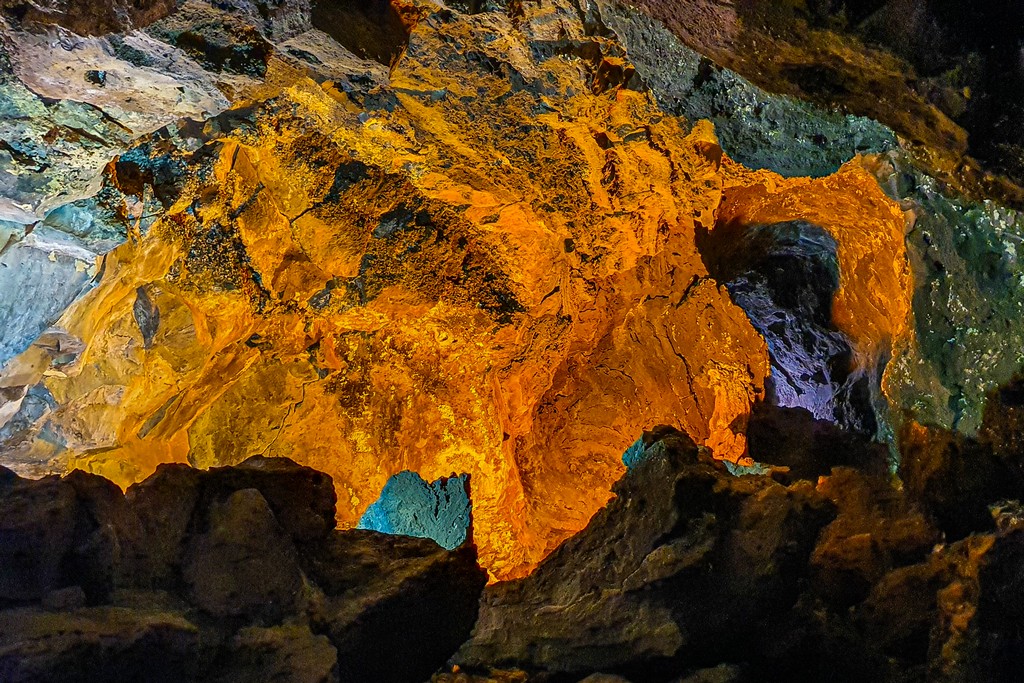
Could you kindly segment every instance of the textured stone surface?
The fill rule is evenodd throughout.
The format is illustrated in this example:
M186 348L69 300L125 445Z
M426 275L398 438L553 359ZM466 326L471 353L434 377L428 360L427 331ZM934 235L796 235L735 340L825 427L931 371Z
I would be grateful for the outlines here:
M735 72L725 69L686 45L661 22L634 7L601 0L601 18L622 41L638 71L666 111L693 121L704 119L712 121L723 148L730 157L751 168L766 168L785 176L824 176L830 174L858 154L877 153L897 146L896 137L889 129L870 119L821 109L798 99L769 93L757 87Z
M974 197L992 196L1020 207L1024 201L1020 163L1020 93L1024 76L1018 55L1021 33L1020 7L995 0L974 6L943 2L910 3L900 0L887 2L781 3L765 0L737 3L720 3L709 0L681 3L668 0L639 0L630 4L664 25L684 43L721 66L731 69L773 93L792 96L880 121L898 133L916 159L933 176Z
M207 524L209 528L194 539L186 552L182 568L191 601L202 609L218 617L237 616L266 619L269 623L277 623L286 615L297 611L302 580L296 552L262 496L254 489L243 489L232 494L220 505L211 510Z
M1008 382L1024 363L1024 329L1021 324L1024 307L1024 273L1020 264L1024 254L1024 216L993 201L975 202L947 189L913 168L904 155L894 153L872 161L874 173L889 196L900 202L908 216L907 248L914 276L913 306L916 328L916 342L905 355L895 358L886 391L894 404L911 411L921 422L974 435L982 422L987 393Z
M241 629L231 641L228 654L220 666L224 671L220 674L213 674L209 680L219 683L247 683L254 681L301 683L327 683L337 680L337 654L329 639L322 635L313 635L307 627L280 626L271 628L250 627Z
M170 683L195 679L201 668L200 636L198 628L179 614L134 610L105 606L53 613L30 608L0 611L0 677L11 683L63 680L75 683L110 682L125 680L147 680Z
M320 615L337 650L341 680L424 681L443 664L466 638L477 617L479 596L486 582L486 574L477 567L475 549L468 545L453 552L446 552L430 540L380 534L376 532L354 530L335 534L310 561L309 576L328 594Z
M579 534L562 545L526 578L489 587L473 637L462 649L456 660L466 665L509 665L584 675L596 671L618 671L639 680L654 680L691 664L712 663L727 655L729 635L743 629L771 631L783 627L780 618L795 602L809 555L819 531L832 517L831 505L805 481L788 489L764 477L735 478L720 464L701 454L686 436L668 429L651 447L659 450L631 469L614 489L616 496Z
M241 681L260 680L318 682L369 680L421 683L442 666L471 632L486 576L470 543L450 552L430 540L332 529L334 490L328 477L283 459L268 460L256 457L237 467L204 472L170 464L124 495L108 480L78 470L63 478L27 481L0 470L0 659L2 681Z
M520 576L591 517L622 470L621 453L648 425L672 421L724 459L744 457L743 422L768 370L765 342L708 270L694 240L699 230L741 241L747 227L796 220L812 221L835 239L840 267L835 326L849 337L856 363L867 371L906 344L909 284L902 249L903 218L856 161L827 178L785 180L767 172L751 172L724 157L708 126L668 117L641 87L618 42L596 34L594 15L558 2L464 16L425 6L399 13L408 44L387 73L358 33L256 29L260 39L294 48L247 52L253 63L224 54L219 73L267 81L253 102L213 118L203 127L181 123L151 137L106 173L106 184L131 197L161 196L164 207L145 234L108 254L102 282L65 313L60 324L85 345L87 358L49 375L44 350L32 348L8 366L20 386L44 385L55 406L18 438L18 467L82 466L126 484L143 478L160 462L185 460L201 466L236 463L255 453L291 457L330 471L338 488L340 523L353 526L392 474L411 468L426 480L464 471L473 477L476 537L485 563L496 577ZM174 42L217 12L193 3L147 30ZM207 39L235 44L245 12L216 20ZM310 21L328 31L330 22L314 13Z
M390 478L381 493L381 497L368 507L357 528L432 539L447 550L455 549L466 541L470 529L471 513L468 476L464 475L458 477L442 478L430 483L426 482L415 473L406 471L398 473Z

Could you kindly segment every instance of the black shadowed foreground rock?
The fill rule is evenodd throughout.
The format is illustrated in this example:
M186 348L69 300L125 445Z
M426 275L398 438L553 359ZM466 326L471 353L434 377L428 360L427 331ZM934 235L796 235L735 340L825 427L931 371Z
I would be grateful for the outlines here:
M161 466L153 476L123 493L106 479L80 472L35 481L20 479L0 467L0 682L37 681L271 681L425 681L469 635L486 578L469 543L450 553L429 540L334 529L335 490L329 476L284 459L254 457L238 466L203 471L177 465Z
M645 456L615 487L616 496L581 533L564 543L530 577L486 588L475 632L456 657L462 672L436 676L436 683L652 681L808 682L1017 681L1024 666L1024 519L1020 504L979 497L971 503L990 509L986 528L953 543L937 513L949 510L947 498L939 509L883 471L861 452L823 453L825 443L843 451L852 448L832 424L816 423L801 411L764 409L773 428L760 435L751 430L751 447L766 456L778 449L771 475L734 476L673 429L660 428L645 435ZM859 462L864 469L838 465L816 476L822 462ZM814 431L814 438L779 438L795 428Z
M487 589L473 638L462 649L457 659L468 666L493 664L584 675L590 672L619 672L634 680L664 679L688 665L727 661L752 633L782 629L781 620L794 604L808 575L808 561L820 531L834 516L833 505L806 480L786 488L767 477L732 477L723 465L702 454L687 436L672 431L647 448L645 459L614 487L616 498L597 514L585 530L562 545L529 577Z

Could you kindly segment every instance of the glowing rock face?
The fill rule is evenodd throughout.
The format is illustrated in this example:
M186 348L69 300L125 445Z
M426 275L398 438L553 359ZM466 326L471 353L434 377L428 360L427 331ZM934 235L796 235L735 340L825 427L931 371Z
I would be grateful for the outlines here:
M285 456L332 474L339 493L339 523L353 526L393 474L411 469L428 481L456 472L471 474L475 537L483 563L497 579L523 575L605 503L623 468L621 454L646 427L675 424L727 460L744 457L743 423L752 402L761 396L769 362L764 341L708 271L696 245L698 232L742 239L744 226L804 219L827 230L837 240L841 282L835 303L836 324L852 339L860 362L871 364L907 340L909 276L903 249L903 215L855 161L834 176L813 181L748 171L724 158L707 124L693 127L660 111L647 94L628 88L631 70L612 43L585 35L575 13L527 5L517 27L504 15L429 14L417 24L387 86L355 97L342 88L301 78L191 144L196 150L171 150L187 161L188 181L181 195L144 236L137 236L107 257L102 283L67 311L60 324L87 346L77 360L43 379L58 406L28 450L127 483L146 477L160 462L188 460L199 466L237 463L254 454ZM37 348L19 360L30 376L49 367Z

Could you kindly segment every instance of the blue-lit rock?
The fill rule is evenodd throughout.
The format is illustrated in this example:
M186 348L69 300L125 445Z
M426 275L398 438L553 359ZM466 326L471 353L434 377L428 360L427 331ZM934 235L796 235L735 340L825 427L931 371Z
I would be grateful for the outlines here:
M765 338L771 359L771 374L766 383L769 401L775 405L808 410L815 419L831 421L862 433L875 434L877 423L871 403L872 383L877 383L861 369L853 369L851 343L832 321L832 303L840 281L836 241L821 228L801 221L773 225L755 226L749 229L740 240L710 233L702 253L713 275L726 285L732 298L747 314L753 325Z
M471 504L468 492L468 475L444 477L429 484L413 471L403 471L392 476L381 492L380 498L367 509L360 521L358 528L378 531L384 533L429 538L448 550L456 549L468 539L471 520Z

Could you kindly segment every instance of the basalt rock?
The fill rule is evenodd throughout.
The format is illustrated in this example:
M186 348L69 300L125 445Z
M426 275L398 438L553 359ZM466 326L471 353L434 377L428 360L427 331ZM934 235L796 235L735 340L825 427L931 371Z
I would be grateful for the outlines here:
M456 661L468 666L492 664L586 676L588 672L620 673L635 680L663 680L688 666L712 665L727 658L733 634L743 631L776 633L785 628L784 617L793 606L807 577L808 559L820 531L835 516L831 504L806 481L787 488L766 477L735 477L701 451L684 435L668 430L647 447L648 453L614 488L615 498L579 534L562 545L527 578L489 587L482 601L481 614L472 639L461 650Z
M977 199L991 197L1020 208L1024 199L1021 170L1020 99L1024 70L1018 54L1022 31L1021 8L994 0L975 6L939 1L915 3L898 0L883 2L819 2L781 3L763 0L740 3L693 2L678 3L667 0L642 0L628 3L672 32L681 42L723 67L731 69L772 93L786 95L879 121L896 131L928 174Z
M82 350L58 365L50 348L37 343L6 365L3 383L53 400L9 407L23 428L6 443L11 463L27 474L82 467L129 486L166 461L208 466L237 464L254 453L289 457L331 472L338 492L338 522L353 527L393 474L410 469L429 482L457 470L473 476L475 539L494 578L521 576L595 514L622 472L621 453L650 424L672 422L725 460L745 459L744 422L770 371L765 340L706 264L695 237L700 230L738 247L756 227L805 220L834 239L839 270L832 312L851 359L874 383L885 381L884 361L909 344L910 285L903 244L904 217L855 159L828 177L783 179L767 171L750 171L727 158L707 124L674 118L653 100L614 34L602 26L597 6L560 1L463 14L428 3L343 7L346 21L334 21L327 5L314 7L308 25L277 26L274 12L227 11L196 1L145 29L247 100L203 123L179 121L146 137L105 170L102 195L121 206L128 241L107 255L101 282L70 308L59 323ZM804 353L800 373L815 377L830 361ZM834 361L829 384L844 385L847 370ZM147 201L152 222L134 226Z
M486 578L470 543L448 552L429 540L333 529L334 488L327 476L283 459L255 458L238 467L204 472L168 465L124 495L110 481L77 471L65 477L31 481L4 474L0 491L0 589L0 677L5 681L201 681L283 680L316 683L345 680L423 681L436 671L469 635Z

